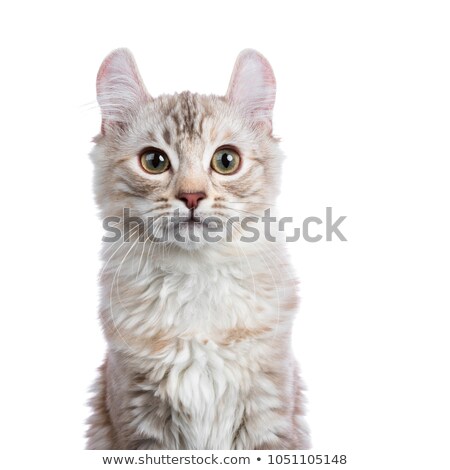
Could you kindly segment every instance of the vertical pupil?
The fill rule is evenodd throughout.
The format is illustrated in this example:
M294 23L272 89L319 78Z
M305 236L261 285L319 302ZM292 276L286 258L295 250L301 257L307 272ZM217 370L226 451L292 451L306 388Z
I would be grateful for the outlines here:
M222 165L226 168L227 168L231 165L233 158L230 154L224 153L223 153L221 157L221 159Z
M148 156L151 164L155 169L159 167L158 166L164 162L164 158L161 154L155 153L150 153Z

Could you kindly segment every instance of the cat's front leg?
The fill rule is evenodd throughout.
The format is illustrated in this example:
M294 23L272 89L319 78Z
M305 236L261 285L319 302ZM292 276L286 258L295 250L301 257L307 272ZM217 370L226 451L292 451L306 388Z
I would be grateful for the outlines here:
M118 449L118 445L115 432L111 420L107 404L106 393L106 379L105 375L106 365L105 363L99 368L99 375L94 384L92 389L94 393L89 403L92 409L92 413L87 422L88 428L86 435L87 439L86 450L111 450Z
M287 374L279 371L261 374L253 389L253 393L247 398L242 419L234 440L235 448L241 449L266 450L270 449L289 450L305 450L310 448L309 430L304 419L303 398L301 383L297 371L297 367L295 364Z
M261 432L261 428L253 428L251 423L245 425L245 429L241 430L237 436L235 441L236 449L267 450L305 450L310 448L309 436L307 430L289 416L273 416L273 422L279 421L279 428L284 428L282 431L273 427L269 426Z

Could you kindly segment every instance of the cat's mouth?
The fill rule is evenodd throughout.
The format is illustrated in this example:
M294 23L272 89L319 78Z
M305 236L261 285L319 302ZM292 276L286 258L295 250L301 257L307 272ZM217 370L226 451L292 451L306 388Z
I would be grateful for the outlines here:
M188 222L191 226L192 225L203 222L199 216L195 214L195 210L193 209L192 209L188 218Z
M189 211L189 213L175 221L175 225L184 224L191 226L199 225L203 225L204 221L201 217L196 214L194 209L193 209Z

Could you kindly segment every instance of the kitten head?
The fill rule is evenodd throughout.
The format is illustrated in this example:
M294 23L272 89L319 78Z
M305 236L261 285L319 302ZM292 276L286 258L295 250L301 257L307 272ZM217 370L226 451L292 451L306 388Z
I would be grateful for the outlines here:
M95 138L96 145L92 153L96 176L96 197L103 216L123 216L123 209L128 208L131 216L138 216L146 223L147 235L156 236L182 248L195 249L209 243L211 237L205 237L205 228L218 227L213 238L223 244L229 237L231 228L233 241L242 233L242 219L263 215L264 210L272 206L278 192L278 177L282 158L277 141L272 135L272 110L274 105L276 85L273 72L267 60L255 50L245 50L238 55L226 96L208 96L185 92L173 95L164 95L154 98L147 91L131 53L124 48L112 52L103 62L97 75L97 97L102 113L101 133Z

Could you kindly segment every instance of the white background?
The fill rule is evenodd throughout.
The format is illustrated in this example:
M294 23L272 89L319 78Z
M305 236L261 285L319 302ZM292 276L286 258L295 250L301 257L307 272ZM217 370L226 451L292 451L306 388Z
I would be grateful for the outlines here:
M302 304L296 322L294 345L308 387L309 413L314 451L348 453L351 469L448 469L449 410L449 241L450 15L446 2L426 1L276 1L160 1L113 2L4 2L0 13L1 225L2 252L1 337L1 443L4 468L25 468L19 457L35 468L70 468L82 448L88 388L103 357L104 343L96 316L98 253L102 233L92 196L92 167L87 155L100 123L95 103L95 76L104 56L118 46L132 49L151 94L185 90L224 94L235 58L241 48L259 49L272 63L279 86L273 126L287 155L280 201L283 214L301 219L310 215L323 217L327 206L332 206L335 214L348 216L341 228L349 242L296 243L289 246L301 283Z

